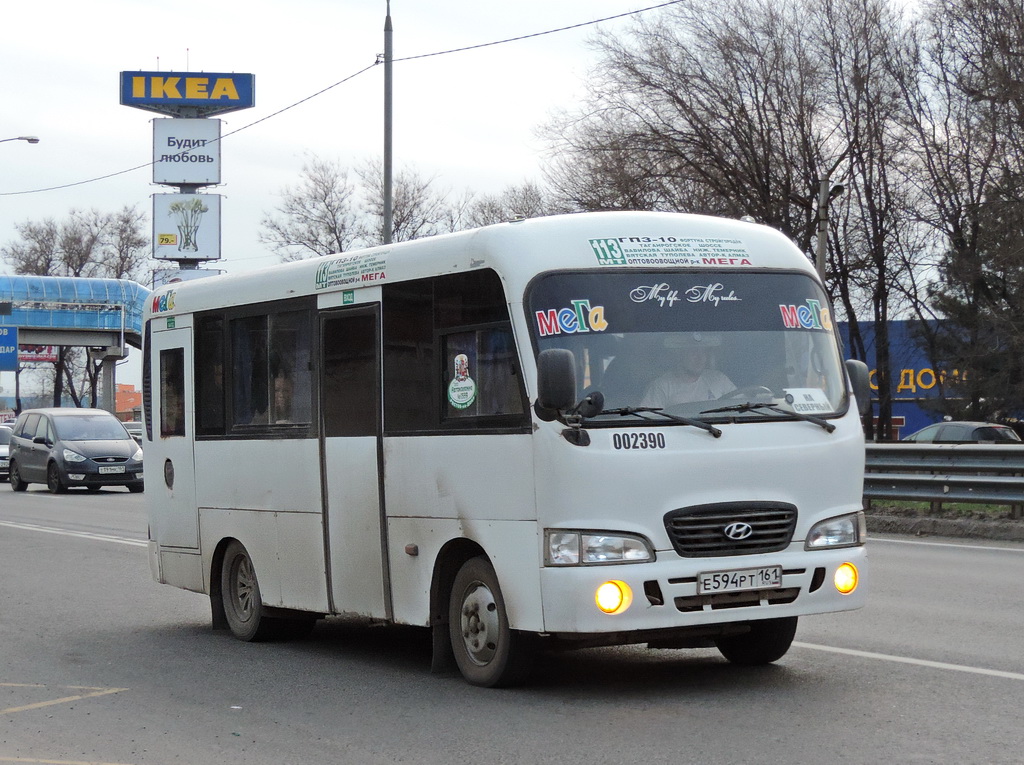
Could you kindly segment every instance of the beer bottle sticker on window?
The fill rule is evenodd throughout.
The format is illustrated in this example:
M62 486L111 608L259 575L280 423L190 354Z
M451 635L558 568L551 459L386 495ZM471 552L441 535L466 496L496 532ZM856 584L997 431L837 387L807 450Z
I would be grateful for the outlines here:
M447 397L451 406L456 409L463 410L471 406L475 401L477 394L476 382L470 377L469 368L469 361L466 354L457 354L454 359L454 375L448 387Z

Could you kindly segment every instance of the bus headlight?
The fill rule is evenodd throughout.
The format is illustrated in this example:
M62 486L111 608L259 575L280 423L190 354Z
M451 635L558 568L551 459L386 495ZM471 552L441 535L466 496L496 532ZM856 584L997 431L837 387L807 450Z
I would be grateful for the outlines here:
M551 566L569 566L648 562L654 560L654 553L648 542L640 536L623 534L586 531L570 531L558 529L547 529L545 533L545 564Z
M617 580L613 580L602 583L597 589L595 595L595 601L599 609L604 613L613 615L621 613L628 609L632 602L632 592L630 587L624 582Z
M862 511L828 519L815 524L808 533L805 543L805 550L847 547L865 544L866 538L866 525L865 516Z

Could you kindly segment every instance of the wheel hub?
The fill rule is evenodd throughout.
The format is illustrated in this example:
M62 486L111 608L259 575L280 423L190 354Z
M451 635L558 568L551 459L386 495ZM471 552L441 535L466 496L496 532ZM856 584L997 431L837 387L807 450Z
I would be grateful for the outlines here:
M496 649L496 641L499 630L497 606L491 590L478 581L466 592L461 611L461 630L467 653L472 661L479 665L485 665L493 659Z

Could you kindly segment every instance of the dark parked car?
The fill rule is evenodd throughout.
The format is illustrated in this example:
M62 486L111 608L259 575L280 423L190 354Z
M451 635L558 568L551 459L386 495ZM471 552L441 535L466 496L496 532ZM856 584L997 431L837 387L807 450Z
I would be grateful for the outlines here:
M904 441L920 443L1020 443L1021 439L1013 429L1005 425L984 422L948 421L930 425L902 439Z
M133 492L140 492L144 490L142 449L128 434L121 422L109 412L97 409L67 408L26 410L16 419L10 445L10 481L13 491L24 491L30 483L46 483L52 493L61 493L70 487L81 486L97 492L102 486L123 485Z
M7 480L9 472L9 446L12 434L11 428L4 425L0 425L0 481Z

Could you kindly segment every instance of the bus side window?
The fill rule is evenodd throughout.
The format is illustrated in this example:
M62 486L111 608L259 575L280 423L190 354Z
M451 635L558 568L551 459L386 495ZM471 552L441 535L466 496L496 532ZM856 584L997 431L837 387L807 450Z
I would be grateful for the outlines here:
M312 417L312 391L310 361L311 335L309 311L301 310L242 317L231 320L231 366L233 411L232 426L310 424Z
M221 435L225 433L224 408L224 355L223 318L219 316L202 318L199 322L196 337L195 370L196 425L197 433L201 435Z
M160 351L160 436L185 436L184 391L184 349L178 348Z
M448 363L444 387L446 401L445 418L456 418L523 414L523 403L517 373L515 346L510 328L498 326L451 333L443 337L443 356Z

